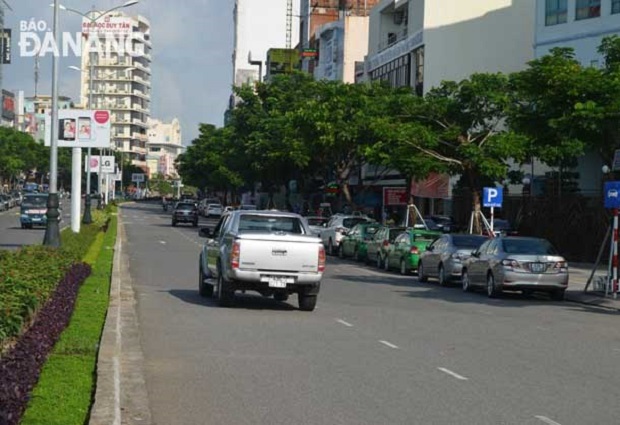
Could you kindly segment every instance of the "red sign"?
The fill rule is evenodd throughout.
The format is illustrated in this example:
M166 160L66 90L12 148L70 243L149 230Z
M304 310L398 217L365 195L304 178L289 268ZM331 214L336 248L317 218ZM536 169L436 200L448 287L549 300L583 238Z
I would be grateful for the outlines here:
M393 206L408 205L408 196L407 189L403 187L399 188L391 187L393 188L383 188L383 202L384 206Z
M104 110L105 111L96 111L94 114L94 118L96 122L100 124L104 124L107 123L110 118L110 114L109 112Z

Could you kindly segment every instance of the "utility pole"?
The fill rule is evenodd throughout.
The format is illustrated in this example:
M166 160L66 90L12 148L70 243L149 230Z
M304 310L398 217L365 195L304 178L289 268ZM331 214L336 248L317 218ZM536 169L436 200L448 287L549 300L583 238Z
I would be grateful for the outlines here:
M38 88L39 82L40 62L40 58L39 53L35 56L34 77L34 84L35 82L34 89L34 95L35 101L38 97Z

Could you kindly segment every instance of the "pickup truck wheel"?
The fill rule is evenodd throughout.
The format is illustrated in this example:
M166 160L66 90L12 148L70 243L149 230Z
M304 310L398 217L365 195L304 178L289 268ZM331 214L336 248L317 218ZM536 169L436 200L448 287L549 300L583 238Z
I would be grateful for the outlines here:
M340 259L344 259L345 255L344 257L344 250L342 246L340 246L340 248L338 250L338 255Z
M207 283L205 283L205 278L202 266L202 263L199 267L199 295L203 297L212 297L213 295L214 290L213 286Z
M317 301L317 295L307 295L303 293L299 293L298 296L299 309L303 311L312 311L315 309Z
M232 305L234 300L234 291L229 288L229 283L225 281L222 274L221 269L218 276L218 302L220 306L224 307L228 307Z
M288 301L289 297L289 295L285 293L275 293L274 296L275 301L284 302Z

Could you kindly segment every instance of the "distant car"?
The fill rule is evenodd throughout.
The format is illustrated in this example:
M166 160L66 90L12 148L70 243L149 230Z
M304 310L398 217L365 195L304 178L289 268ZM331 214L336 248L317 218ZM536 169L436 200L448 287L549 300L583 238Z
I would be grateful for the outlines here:
M191 223L193 227L197 227L199 219L198 214L198 209L195 203L191 202L180 202L176 204L176 205L172 215L172 226L175 227L179 223Z
M20 210L20 223L22 229L30 229L34 226L47 226L47 210L48 194L26 194L23 198Z
M569 276L568 265L566 261L546 239L523 237L500 237L488 240L472 253L470 257L463 263L462 286L464 291L469 291L478 286L486 288L487 295L492 298L501 295L502 291L521 291L525 294L530 294L537 291L549 293L552 299L560 301L564 299L565 292L568 286Z
M485 242L490 239L486 236L462 234L446 234L437 239L426 248L426 251L421 253L418 268L418 280L425 283L429 277L436 277L439 281L439 285L447 285L450 281L461 280L463 262L471 256L472 251L476 250Z
M516 231L508 220L500 219L493 219L493 228L495 235L500 236L498 235L511 236L517 236L518 232Z
M338 215L331 216L330 220L326 226L321 232L321 238L325 247L326 247L328 255L336 255L340 247L341 240L349 230L359 223L367 223L374 222L370 218L361 216L345 215Z
M425 221L430 219L436 227L435 229L429 229L432 230L439 230L445 233L450 233L455 231L455 226L452 218L446 216L434 215L430 215L432 216L425 217Z
M388 252L384 266L385 270L396 269L400 270L401 274L407 274L418 270L420 257L430 244L443 234L438 231L432 231L420 229L408 229L399 235L393 243L393 248Z
M314 234L320 238L321 232L326 226L329 221L329 218L325 217L317 217L314 216L310 217L306 217L309 227L313 234Z
M220 204L208 204L205 209L204 214L204 216L209 217L215 216L216 217L220 217L222 214L223 210L223 206Z
M366 261L368 254L368 242L371 241L374 235L382 226L378 223L361 223L354 226L344 237L341 242L340 247L339 254L341 258L347 258L351 257L357 261Z
M395 248L394 243L397 237L407 229L403 227L393 227L381 226L374 234L371 240L367 241L367 255L366 262L370 264L370 263L374 262L378 268L383 268L388 269L387 259L389 255Z

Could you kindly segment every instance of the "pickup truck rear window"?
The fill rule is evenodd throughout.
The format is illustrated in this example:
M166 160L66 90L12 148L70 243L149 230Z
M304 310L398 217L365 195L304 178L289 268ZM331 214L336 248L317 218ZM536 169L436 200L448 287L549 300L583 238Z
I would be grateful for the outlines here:
M305 230L298 218L294 217L276 217L272 216L250 215L245 214L240 217L238 229L239 233L250 233L254 232L259 233L269 233L282 232L294 234L305 234Z

